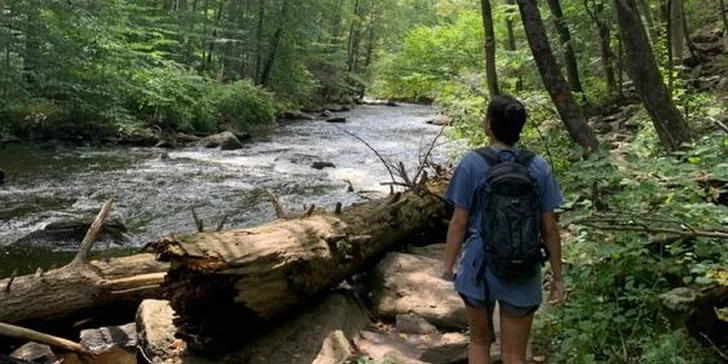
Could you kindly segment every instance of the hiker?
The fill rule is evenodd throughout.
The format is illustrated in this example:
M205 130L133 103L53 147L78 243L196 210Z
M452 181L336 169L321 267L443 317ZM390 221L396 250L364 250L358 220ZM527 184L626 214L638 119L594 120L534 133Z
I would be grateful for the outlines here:
M558 305L563 301L564 291L562 276L560 239L554 209L563 204L563 197L548 161L516 146L527 118L525 106L514 97L500 96L492 99L488 106L484 122L485 131L490 141L488 147L474 150L462 158L449 184L445 198L455 206L448 230L443 278L454 282L454 287L463 300L467 310L470 330L469 364L490 363L490 346L496 340L492 319L495 302L499 302L501 331L501 353L504 364L520 364L525 362L533 315L542 303L541 269L546 261L550 261L551 269L549 303ZM454 271L456 260L459 267Z

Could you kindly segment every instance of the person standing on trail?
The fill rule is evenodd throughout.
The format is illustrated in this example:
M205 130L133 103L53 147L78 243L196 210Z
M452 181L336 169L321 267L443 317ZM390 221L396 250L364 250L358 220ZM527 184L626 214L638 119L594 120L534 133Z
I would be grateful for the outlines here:
M455 206L448 230L443 278L454 282L454 287L463 300L468 313L470 333L469 364L490 363L490 347L495 338L492 316L495 303L499 302L501 331L501 353L504 364L520 364L526 362L526 354L533 317L542 302L541 269L546 260L550 261L551 271L549 303L560 304L564 296L561 260L561 244L554 210L563 203L563 196L549 164L545 159L516 146L527 118L526 108L519 100L506 96L499 96L492 99L488 106L483 125L491 143L486 147L475 150L465 155L459 163L448 187L446 199ZM459 268L454 271L456 260Z

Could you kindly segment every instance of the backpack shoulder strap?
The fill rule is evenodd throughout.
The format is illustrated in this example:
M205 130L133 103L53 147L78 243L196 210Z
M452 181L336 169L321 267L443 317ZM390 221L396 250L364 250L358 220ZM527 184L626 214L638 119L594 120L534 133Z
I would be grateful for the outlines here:
M517 153L516 159L519 163L526 167L530 167L529 166L536 156L536 154L530 151L525 149L521 149L518 154Z
M500 158L496 152L493 149L486 147L482 148L480 148L475 150L475 152L483 158L489 166L493 167L492 166L497 164L500 162Z

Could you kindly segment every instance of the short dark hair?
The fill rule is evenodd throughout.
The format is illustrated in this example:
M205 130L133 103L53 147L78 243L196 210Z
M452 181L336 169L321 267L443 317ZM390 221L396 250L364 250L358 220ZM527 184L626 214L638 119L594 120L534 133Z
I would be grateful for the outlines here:
M495 96L489 103L487 110L487 115L489 119L490 129L494 137L500 141L509 145L515 145L520 139L520 135L526 122L527 116L526 108L520 101L513 97L509 96Z

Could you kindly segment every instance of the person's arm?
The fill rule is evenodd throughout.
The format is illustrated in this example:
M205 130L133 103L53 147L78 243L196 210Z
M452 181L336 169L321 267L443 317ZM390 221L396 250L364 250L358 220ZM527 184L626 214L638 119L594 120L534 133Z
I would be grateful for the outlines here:
M549 301L553 304L558 304L562 302L564 297L564 289L562 277L562 262L561 241L556 214L552 210L542 214L543 230L547 248L549 252L549 259L552 272L550 296Z
M443 277L448 280L452 278L454 266L466 236L469 219L469 212L461 207L455 207L454 211L449 224L447 235L445 254Z

